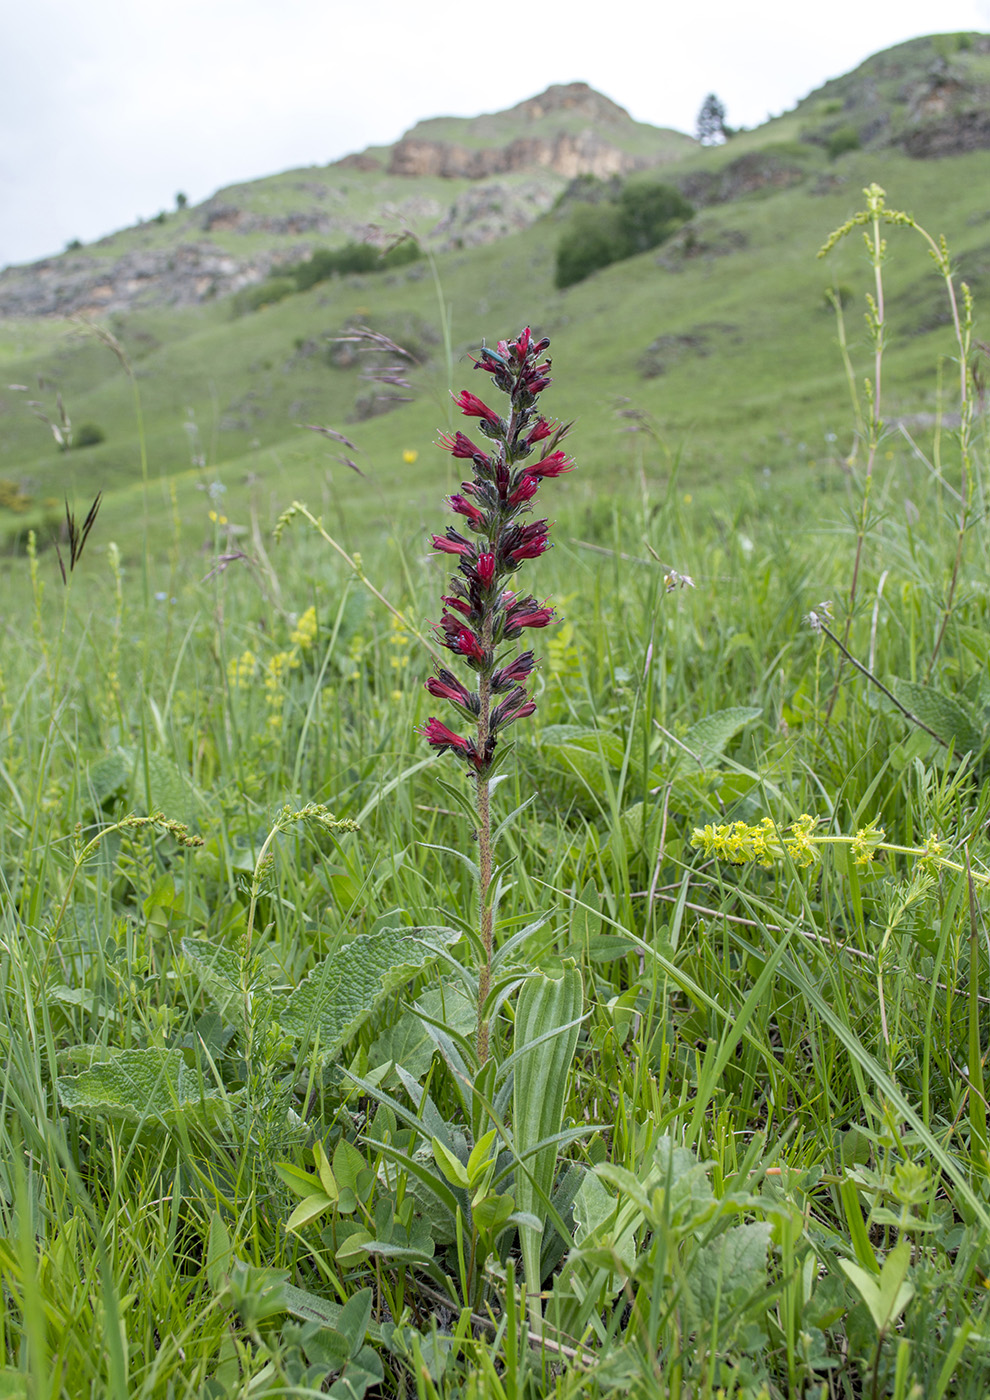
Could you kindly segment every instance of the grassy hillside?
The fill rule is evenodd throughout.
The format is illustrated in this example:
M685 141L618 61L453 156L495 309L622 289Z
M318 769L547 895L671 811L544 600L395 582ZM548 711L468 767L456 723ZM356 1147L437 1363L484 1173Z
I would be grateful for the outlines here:
M149 310L114 316L107 323L133 369L133 380L92 330L78 322L0 322L4 383L26 387L0 390L0 475L31 499L26 512L0 511L0 529L21 537L67 495L78 503L104 490L104 518L125 547L139 546L135 494L147 474L152 539L163 531L160 479L174 480L180 516L202 519L203 487L218 479L233 509L272 519L291 496L330 488L354 523L381 521L380 500L417 502L432 496L451 468L432 447L437 430L450 424L447 388L464 372L472 346L528 322L552 337L561 383L558 413L575 421L588 490L634 482L641 430L648 427L696 491L732 480L767 481L800 498L842 490L844 460L851 450L847 386L825 291L834 280L846 304L847 334L857 379L869 365L862 315L872 276L854 239L822 263L814 255L828 233L863 205L862 186L879 180L892 207L907 209L934 234L946 234L959 272L973 288L978 318L990 281L990 227L985 202L990 154L978 151L931 161L912 159L896 148L848 152L830 161L818 143L799 140L820 99L816 95L791 114L670 168L670 177L712 199L668 245L608 268L563 293L553 288L554 250L569 213L565 205L518 234L483 247L449 251L392 273L337 278L249 315L238 316L230 299L179 310ZM887 270L891 307L885 415L892 427L885 451L908 452L898 421L924 436L939 408L927 367L953 351L940 287L921 242L893 229ZM383 332L414 353L406 388L382 386L363 377L374 358L334 342L357 325ZM26 403L32 398L54 419L58 391L73 424L95 424L106 435L103 444L63 453ZM308 424L328 425L354 442L366 481L341 464L329 440L305 430ZM259 209L282 207L297 172L244 188ZM381 195L376 174L347 171L345 188L366 191L362 217ZM918 41L907 57L930 58L934 41ZM170 225L127 236L165 238ZM144 470L135 389L143 421ZM225 233L232 242L266 235ZM411 450L420 454L413 469L402 458Z

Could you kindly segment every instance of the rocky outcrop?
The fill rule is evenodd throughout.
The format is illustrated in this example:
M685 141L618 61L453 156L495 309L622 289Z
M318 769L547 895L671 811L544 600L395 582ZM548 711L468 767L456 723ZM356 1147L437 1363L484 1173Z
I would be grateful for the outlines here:
M717 171L695 171L674 181L681 192L691 203L700 206L724 203L770 189L785 189L804 180L807 174L807 167L786 151L782 152L769 148L746 153Z
M551 139L537 137L516 139L502 147L475 149L452 143L404 138L393 149L388 173L405 176L432 176L478 180L534 168L545 168L569 179L587 173L603 178L647 167L652 163L642 157L634 157L614 146L592 129L577 134L561 133Z
M61 315L101 315L145 305L185 305L237 290L263 279L271 272L276 261L271 254L260 254L250 260L239 260L209 243L185 243L172 248L130 252L115 259L69 254L21 267L9 268L0 273L0 315L19 317Z
M440 250L483 245L523 229L549 210L554 203L555 191L547 184L534 181L523 185L508 186L500 183L485 184L469 190L454 202L445 216L431 230L430 237L439 241Z

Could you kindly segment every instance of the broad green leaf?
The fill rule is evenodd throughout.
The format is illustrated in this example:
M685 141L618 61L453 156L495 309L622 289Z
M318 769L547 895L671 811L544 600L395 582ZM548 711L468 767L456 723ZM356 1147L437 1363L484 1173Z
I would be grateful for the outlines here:
M146 761L144 755L138 751L135 757L132 780L132 800L137 811L163 811L166 816L184 822L193 822L202 809L204 799L187 776L165 755L149 751Z
M839 1264L867 1306L878 1332L883 1333L904 1311L914 1294L914 1286L906 1281L911 1256L911 1245L903 1238L889 1253L880 1272L879 1278L848 1260L839 1260Z
M321 1183L318 1177L301 1169L290 1163L275 1163L275 1170L286 1185L298 1196L305 1198L321 1188Z
M338 1192L341 1188L357 1191L360 1174L368 1169L368 1164L358 1150L343 1137L335 1148L333 1158L333 1173Z
M319 1035L319 1053L324 1060L331 1058L364 1022L383 998L419 972L445 948L460 938L458 930L432 926L428 928L391 928L359 937L333 951L288 997L273 997L273 1013L285 1032L307 1040Z
M439 988L430 988L418 998L413 1009L404 1013L394 1025L384 1029L369 1052L369 1068L375 1068L389 1061L400 1066L415 1079L420 1080L429 1068L436 1046L436 1041L429 1028L417 1013L421 1011L433 1020L441 1022L451 1031L467 1037L476 1025L476 1006L456 987L448 983Z
M915 715L947 744L952 744L957 757L968 752L977 752L981 746L981 736L970 714L957 700L934 687L918 684L895 677L890 687L897 700Z
M118 751L106 756L90 767L88 777L89 788L97 806L102 806L107 798L123 790L129 784L133 770L133 756L127 753Z
M208 1241L206 1268L208 1280L212 1289L216 1292L220 1292L234 1259L230 1235L219 1211L215 1211L211 1218Z
M310 1195L299 1204L292 1212L285 1225L286 1230L292 1232L297 1231L333 1207L334 1201L321 1190Z
M677 748L690 763L686 749L699 760L702 768L712 766L722 757L729 742L746 724L761 717L763 711L756 707L737 706L718 711L701 719L692 725L680 739L685 749Z
M690 1265L689 1283L700 1317L707 1322L726 1318L734 1309L753 1297L764 1294L768 1286L767 1255L772 1229L768 1222L734 1225L696 1253ZM718 1334L721 1344L726 1341L721 1325Z
M349 1341L352 1356L356 1355L363 1345L371 1317L373 1298L372 1288L364 1288L353 1295L346 1303L341 1313L337 1328Z
M557 978L537 971L522 984L516 1007L514 1044L513 1113L513 1145L517 1160L514 1195L518 1212L535 1215L542 1227L519 1229L526 1285L534 1323L540 1322L540 1253L548 1206L551 1197L558 1150L556 1142L533 1152L538 1144L554 1137L562 1128L569 1079L583 1007L583 987L580 971L572 964L566 964Z
M435 1136L431 1142L431 1146L435 1162L447 1182L452 1186L468 1189L470 1185L470 1178L465 1167L454 1154L447 1149Z
M181 1117L214 1119L227 1111L226 1091L198 1070L187 1067L181 1050L174 1048L147 1048L112 1052L109 1057L77 1075L64 1077L59 1082L59 1097L64 1107L71 1111L106 1116L138 1124L153 1122L172 1125Z

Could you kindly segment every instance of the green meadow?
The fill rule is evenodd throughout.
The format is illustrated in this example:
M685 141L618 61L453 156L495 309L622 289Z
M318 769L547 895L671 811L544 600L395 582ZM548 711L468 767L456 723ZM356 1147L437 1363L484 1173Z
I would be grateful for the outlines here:
M953 1400L990 1391L990 1133L987 1108L990 681L985 373L986 152L930 161L811 151L801 183L707 206L665 245L555 292L552 263L567 204L518 235L378 274L339 277L245 315L228 299L188 310L133 311L108 323L0 322L4 417L0 475L24 498L2 508L4 611L0 668L0 1395L36 1400L216 1400L329 1395L504 1400L589 1396ZM417 732L443 705L426 693L452 561L431 548L468 463L438 449L438 432L472 431L450 391L501 399L469 357L530 324L553 342L543 412L566 423L577 469L539 487L553 548L520 569L518 588L557 609L556 625L531 632L535 713L514 725L491 789L496 871L487 884L475 782ZM98 425L104 441L62 452L29 401L58 426L57 393L73 424ZM713 171L745 147L780 152L786 133L741 135L705 158ZM484 910L494 922L490 991L485 997ZM479 983L490 1045L479 1048ZM818 249L859 214L824 260Z

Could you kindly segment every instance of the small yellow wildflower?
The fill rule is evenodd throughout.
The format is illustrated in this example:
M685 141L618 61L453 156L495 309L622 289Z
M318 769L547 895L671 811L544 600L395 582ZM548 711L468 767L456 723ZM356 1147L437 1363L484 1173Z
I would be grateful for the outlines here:
M273 655L267 663L265 673L264 684L268 693L269 703L281 703L280 690L283 678L286 673L299 666L299 658L291 652L283 651ZM278 701L274 698L278 693Z
M318 631L318 622L315 607L311 606L302 614L290 636L291 642L302 650L307 651L311 649Z
M851 844L851 850L854 865L865 867L870 864L875 857L876 849L885 839L885 831L873 821L868 826L858 830Z
M228 523L228 519L225 515L219 514L214 510L211 509L208 514L208 517L212 524L225 525Z
M417 449L405 449L402 454L403 463L410 465L414 464L418 459L419 454Z
M248 648L238 657L232 658L228 665L228 679L231 686L237 688L246 686L252 682L256 673L257 661L252 651Z
M803 813L790 827L790 835L785 842L786 850L798 868L805 868L814 864L821 858L813 839L813 834L818 818Z
M393 615L390 622L390 633L389 640L390 646L399 649L409 647L411 639L403 621ZM389 657L389 663L392 669L401 670L409 666L409 655L400 652Z

